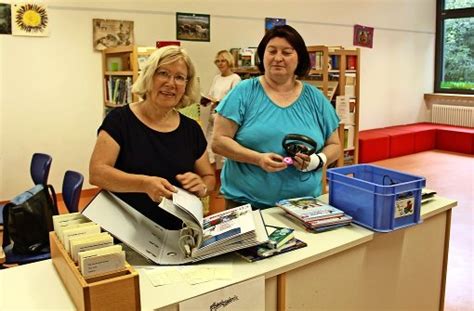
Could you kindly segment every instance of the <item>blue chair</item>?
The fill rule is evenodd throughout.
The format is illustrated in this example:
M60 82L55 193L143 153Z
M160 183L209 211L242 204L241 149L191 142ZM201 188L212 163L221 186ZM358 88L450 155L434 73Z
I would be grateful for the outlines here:
M49 174L52 161L52 157L46 154L42 153L34 153L31 161L30 170L31 177L35 185L41 184L43 185L47 185L48 181Z
M74 171L68 170L65 174L63 179L62 190L63 200L67 209L69 213L78 212L78 206L83 184L84 180L83 175L79 173Z

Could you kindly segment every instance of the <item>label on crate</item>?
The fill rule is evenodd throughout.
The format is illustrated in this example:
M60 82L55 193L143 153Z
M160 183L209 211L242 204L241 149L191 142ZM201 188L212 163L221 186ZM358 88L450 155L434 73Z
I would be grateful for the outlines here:
M397 196L397 199L395 203L395 213L394 218L398 218L407 216L415 214L414 213L414 208L415 202L414 197L412 192L407 193L403 194Z

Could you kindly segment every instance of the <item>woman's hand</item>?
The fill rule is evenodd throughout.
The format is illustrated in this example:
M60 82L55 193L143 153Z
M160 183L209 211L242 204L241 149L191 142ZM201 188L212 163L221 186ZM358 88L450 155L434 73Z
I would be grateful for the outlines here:
M145 181L145 191L150 198L155 202L161 202L163 197L170 199L172 198L172 194L176 191L175 187L164 178L158 177L149 176Z
M294 165L296 169L301 171L305 170L308 166L310 162L310 156L302 153L297 153L294 159L293 165Z
M283 157L280 155L273 153L262 153L258 161L258 166L267 172L277 172L287 168L287 163L286 165L283 161Z
M176 175L176 179L181 183L183 188L188 191L198 196L199 197L205 197L207 194L207 187L206 185L200 176L196 174L191 172L186 172L188 173L180 174Z

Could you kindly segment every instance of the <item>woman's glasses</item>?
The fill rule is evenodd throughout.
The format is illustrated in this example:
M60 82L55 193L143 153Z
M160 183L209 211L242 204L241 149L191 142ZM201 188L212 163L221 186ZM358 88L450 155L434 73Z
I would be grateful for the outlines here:
M187 77L185 75L179 74L173 75L168 72L164 70L159 70L155 72L155 76L162 81L169 81L170 78L174 78L173 79L176 85L182 86L186 84L188 81Z

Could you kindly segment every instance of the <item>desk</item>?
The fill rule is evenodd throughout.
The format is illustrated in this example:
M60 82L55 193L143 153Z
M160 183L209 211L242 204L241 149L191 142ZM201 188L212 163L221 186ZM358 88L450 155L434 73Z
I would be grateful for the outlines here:
M443 309L444 289L449 239L451 208L458 204L453 200L437 197L422 207L423 224L387 233L375 233L356 225L318 234L309 233L298 227L295 231L296 237L308 243L308 247L257 262L248 264L233 253L206 261L203 265L225 264L233 263L233 278L229 280L218 280L197 285L189 285L185 283L154 287L139 268L142 309L149 310L167 307L166 310L177 310L177 303L245 280L264 275L266 280L266 309L311 309L376 310L393 309L414 310L429 309ZM54 269L51 260L36 263L0 271L0 309L50 309L73 310L74 306ZM282 210L275 208L263 211L267 224L295 227Z

